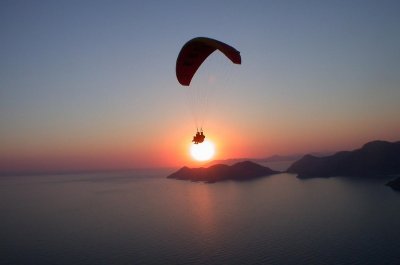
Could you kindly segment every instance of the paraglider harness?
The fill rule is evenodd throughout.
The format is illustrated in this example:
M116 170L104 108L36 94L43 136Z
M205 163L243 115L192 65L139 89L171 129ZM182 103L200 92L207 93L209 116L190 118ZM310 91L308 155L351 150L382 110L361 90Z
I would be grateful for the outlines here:
M205 135L204 135L202 130L201 129L199 133L198 129L196 134L193 138L192 142L194 142L194 144L198 144L203 142L205 138Z

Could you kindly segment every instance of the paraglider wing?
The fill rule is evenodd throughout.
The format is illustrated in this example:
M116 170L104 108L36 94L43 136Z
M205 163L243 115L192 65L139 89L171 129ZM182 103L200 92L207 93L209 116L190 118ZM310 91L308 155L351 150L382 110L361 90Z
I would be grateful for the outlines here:
M209 55L218 49L220 51L234 63L237 64L241 64L241 59L240 52L234 48L224 43L217 40L212 39L203 37L197 37L187 42L182 48L178 56L176 64L176 75L178 80L181 85L185 86L189 86L192 79L194 75L200 66Z

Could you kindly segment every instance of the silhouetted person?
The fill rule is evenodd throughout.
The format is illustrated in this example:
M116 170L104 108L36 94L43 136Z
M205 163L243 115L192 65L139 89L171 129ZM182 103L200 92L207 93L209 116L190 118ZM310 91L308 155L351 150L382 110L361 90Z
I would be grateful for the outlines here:
M199 137L199 141L201 144L204 140L205 138L205 134L204 136L203 131L201 131Z
M193 138L192 142L195 142L193 143L198 144L199 140L199 135L200 135L198 131L197 132Z
M193 138L192 142L196 143L194 144L202 143L204 141L205 137L202 131L201 132L197 131L196 135Z

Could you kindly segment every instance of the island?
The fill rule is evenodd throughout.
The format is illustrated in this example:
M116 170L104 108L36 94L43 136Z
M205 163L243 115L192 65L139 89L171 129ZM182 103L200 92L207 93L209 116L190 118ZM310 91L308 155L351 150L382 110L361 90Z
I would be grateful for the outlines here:
M219 164L211 166L206 168L202 167L198 168L192 168L184 167L166 177L168 178L181 180L200 181L209 183L213 183L221 181L231 180L238 181L246 181L275 174L280 173L280 172L271 169L249 161L242 162L236 163L230 166L229 165Z
M295 173L300 178L326 177L341 176L352 176L375 177L400 174L400 142L374 141L367 143L360 148L352 151L342 151L326 157L318 157L311 155L306 155L291 165L286 172L291 173Z
M395 180L389 181L386 185L390 187L394 190L396 191L400 191L400 177L396 178Z

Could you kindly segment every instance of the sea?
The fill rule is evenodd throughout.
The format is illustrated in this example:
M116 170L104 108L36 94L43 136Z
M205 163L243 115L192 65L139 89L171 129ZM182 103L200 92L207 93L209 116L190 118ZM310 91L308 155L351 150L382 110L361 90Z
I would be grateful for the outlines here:
M108 264L297 264L400 264L400 193L384 185L389 179L372 179L336 177L330 178L299 179L293 174L279 174L245 182L226 181L212 184L166 179L175 169L142 169L122 172L0 177L0 264L61 264ZM270 168L282 169L284 165L271 163Z

